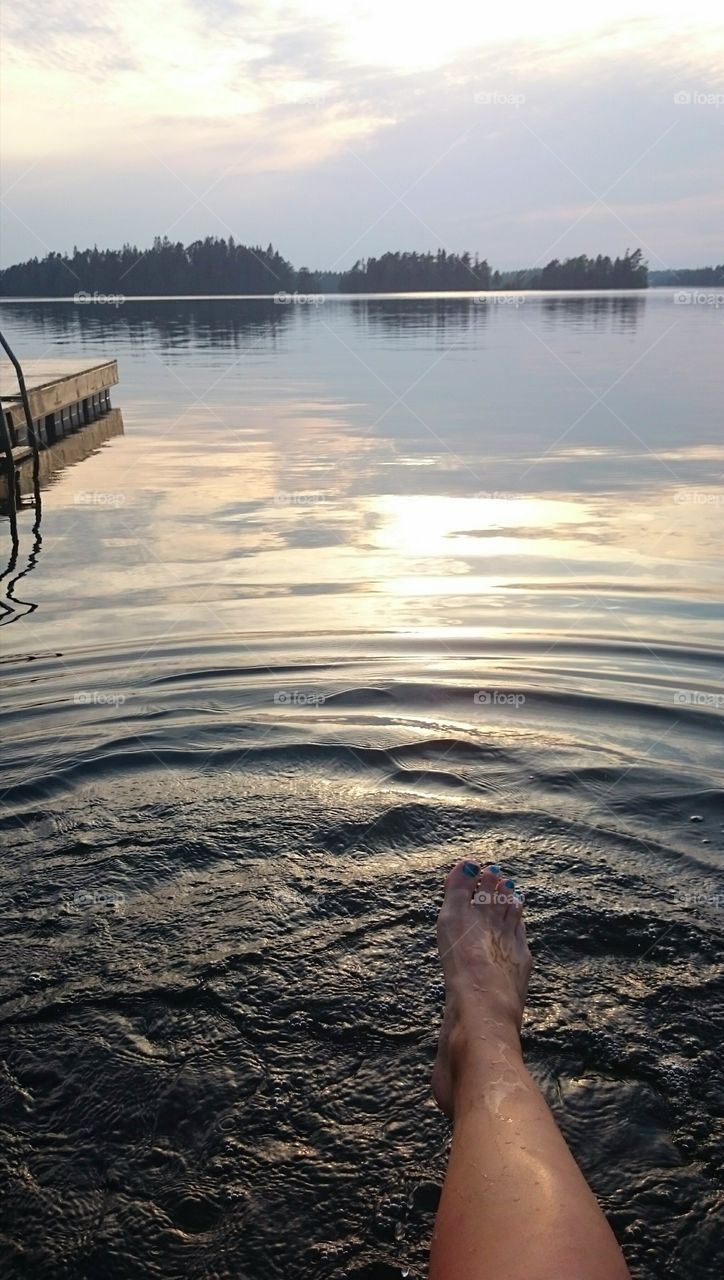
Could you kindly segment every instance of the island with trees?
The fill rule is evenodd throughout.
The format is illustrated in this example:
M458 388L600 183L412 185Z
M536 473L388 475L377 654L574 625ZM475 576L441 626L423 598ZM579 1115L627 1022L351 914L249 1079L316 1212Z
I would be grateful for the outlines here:
M80 292L93 295L154 296L265 295L294 292L342 293L477 292L492 290L637 290L653 285L724 285L724 266L650 273L640 249L627 250L619 257L581 255L563 260L553 259L544 266L511 271L492 269L486 259L472 253L397 251L357 261L348 271L315 271L295 267L272 246L245 246L230 238L207 237L187 245L157 236L150 248L140 249L126 243L121 249L75 249L69 254L52 252L0 270L0 297L69 298Z

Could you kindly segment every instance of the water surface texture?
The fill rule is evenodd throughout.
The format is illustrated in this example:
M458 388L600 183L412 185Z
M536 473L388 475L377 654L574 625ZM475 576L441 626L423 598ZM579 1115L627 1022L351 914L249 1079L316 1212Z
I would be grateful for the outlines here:
M3 1275L73 1280L208 1277L248 1280L388 1280L422 1276L451 1132L427 1091L443 994L433 935L442 875L456 857L491 858L512 872L524 890L535 966L524 1038L528 1060L621 1240L636 1280L719 1278L722 1213L720 1060L724 716L721 547L724 543L724 448L721 427L721 312L662 291L645 295L330 299L317 305L227 299L130 301L120 306L6 302L1 325L21 357L118 358L124 431L61 470L19 518L20 550L14 561L4 518L0 592L2 929Z

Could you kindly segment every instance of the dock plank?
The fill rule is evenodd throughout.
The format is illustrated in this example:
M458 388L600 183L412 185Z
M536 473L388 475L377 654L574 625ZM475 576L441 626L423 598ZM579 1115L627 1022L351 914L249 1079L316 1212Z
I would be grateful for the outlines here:
M118 380L117 360L90 362L79 366L78 362L60 362L56 361L28 361L23 369L31 412L34 420L54 413L117 384ZM4 411L12 425L17 426L24 412L13 368L4 366L0 375L0 400Z
M21 362L27 390L34 391L53 383L88 374L95 370L101 370L113 365L117 377L117 360L108 360L84 362L54 358L46 360L28 360ZM20 398L16 374L12 366L3 362L0 366L0 401L13 401Z

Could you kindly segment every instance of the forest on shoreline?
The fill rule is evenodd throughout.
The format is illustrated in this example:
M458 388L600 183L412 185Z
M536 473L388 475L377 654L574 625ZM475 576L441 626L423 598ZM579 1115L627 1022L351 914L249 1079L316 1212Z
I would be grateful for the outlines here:
M466 252L391 252L357 261L348 272L298 270L272 246L244 246L229 238L206 237L187 246L157 236L150 248L141 250L128 244L119 249L74 249L71 255L53 252L0 270L0 297L72 297L76 295L202 295L247 294L268 296L283 293L363 293L508 290L637 289L655 285L724 285L724 266L650 272L639 248L618 257L581 255L561 261L555 258L543 267L508 271L492 270L487 260Z

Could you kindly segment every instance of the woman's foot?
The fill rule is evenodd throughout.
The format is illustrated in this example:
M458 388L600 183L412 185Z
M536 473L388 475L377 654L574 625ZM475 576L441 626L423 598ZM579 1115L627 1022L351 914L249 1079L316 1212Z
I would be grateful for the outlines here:
M447 989L446 1008L432 1088L442 1109L455 1118L450 1154L431 1247L430 1280L562 1280L631 1280L613 1234L573 1158L545 1100L522 1060L519 1034L531 965L522 918L522 904L515 899L512 884L495 867L480 872L476 863L458 863L448 876L437 929Z
M432 1080L433 1095L441 1108L451 1118L454 1111L454 1086L459 1066L465 1055L488 1044L494 1052L510 1048L519 1055L519 1034L532 962L527 943L521 903L515 896L512 882L496 868L479 869L476 863L458 862L446 878L444 899L438 920L437 937L446 982L446 1005Z

